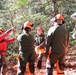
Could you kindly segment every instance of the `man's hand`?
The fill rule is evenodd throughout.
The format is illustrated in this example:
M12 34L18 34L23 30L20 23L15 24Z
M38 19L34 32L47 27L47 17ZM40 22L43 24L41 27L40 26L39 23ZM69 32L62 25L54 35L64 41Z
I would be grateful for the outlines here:
M15 36L14 39L16 40L18 36Z
M40 48L40 46L36 46L36 48Z
M13 30L16 28L12 27L10 28Z

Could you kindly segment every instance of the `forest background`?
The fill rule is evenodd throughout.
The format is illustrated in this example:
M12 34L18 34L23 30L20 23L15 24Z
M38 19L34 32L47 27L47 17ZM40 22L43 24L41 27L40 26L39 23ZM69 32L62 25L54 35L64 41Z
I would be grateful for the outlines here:
M57 13L61 13L63 14L65 19L65 23L64 26L68 29L70 37L68 38L70 38L69 47L69 51L68 53L76 54L75 46L76 44L76 40L72 38L72 35L73 33L76 29L76 21L73 21L70 17L75 11L76 13L76 0L0 0L0 27L6 28L4 29L7 30L12 26L16 27L15 28L15 30L8 36L11 37L18 36L22 31L21 32L21 27L25 21L29 20L30 21L34 24L34 26L32 32L33 35L36 34L36 28L39 24L40 25L42 26L44 30L44 34L47 35L48 30L51 26L50 23L50 19L52 19ZM15 42L8 45L7 55L7 59L11 60L15 60L13 61L17 60L16 57L17 59L18 51L18 43L16 40ZM14 61L10 62L13 63L13 62Z

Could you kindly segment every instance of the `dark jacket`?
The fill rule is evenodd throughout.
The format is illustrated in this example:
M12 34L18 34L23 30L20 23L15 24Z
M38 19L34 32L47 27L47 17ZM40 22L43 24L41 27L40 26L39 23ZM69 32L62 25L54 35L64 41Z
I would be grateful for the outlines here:
M40 48L44 48L45 44L45 38L44 34L38 35L37 33L34 38L35 40L35 46L40 46Z
M68 31L62 26L64 25L56 25L52 27L51 27L48 32L47 41L46 49L46 53L48 53L49 49L50 46L52 51L52 52L57 53L66 53L68 49L68 45L69 37Z
M17 40L19 41L19 53L25 53L23 54L28 53L33 53L34 51L34 45L35 41L33 36L30 34L29 35L25 34L20 34L22 35L19 35Z

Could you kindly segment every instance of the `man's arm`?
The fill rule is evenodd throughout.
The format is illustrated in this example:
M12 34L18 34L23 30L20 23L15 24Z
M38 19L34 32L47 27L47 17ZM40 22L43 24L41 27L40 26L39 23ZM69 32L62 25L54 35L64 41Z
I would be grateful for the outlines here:
M72 36L73 39L76 39L76 31L75 31Z
M17 36L9 39L5 39L5 40L7 44L10 43L14 42L17 38Z
M5 40L5 36L6 38L14 29L14 27L11 28L2 34L0 36L0 40L1 42L4 38Z
M48 34L46 40L46 57L48 55L49 51L49 49L51 46L53 38L53 34L51 30L52 29L49 29Z

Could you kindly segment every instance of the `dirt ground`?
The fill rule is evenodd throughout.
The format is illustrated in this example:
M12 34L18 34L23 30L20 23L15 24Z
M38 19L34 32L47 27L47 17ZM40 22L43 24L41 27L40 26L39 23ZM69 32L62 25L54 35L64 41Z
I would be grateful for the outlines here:
M64 70L65 75L76 75L76 46L72 46L70 47L70 50L65 58L67 59L65 60L66 68ZM17 66L17 62L15 63L15 61L13 61L13 59L10 60L10 61L8 61L8 68L7 68L7 74L6 75L17 75L17 68L19 67ZM46 75L46 58L45 57L43 58L43 62L42 62L42 69L41 70L38 70L36 66L37 63L35 63L35 75ZM58 75L56 74L56 70L55 69L53 70L53 75ZM13 62L14 64L12 65ZM27 74L24 74L27 75ZM9 64L11 64L9 65ZM11 65L11 66L10 65ZM27 72L26 73L27 73ZM0 74L1 75L1 74Z
M76 75L76 69L69 68L71 69L67 68L69 69L65 69L64 73L65 71L65 75ZM42 69L41 72L37 70L35 71L35 75L46 75L46 69ZM53 72L53 75L57 75L55 69Z
M70 66L72 67L66 67L64 71L65 75L76 75L76 67ZM39 71L36 67L35 70L35 75L46 75L46 71L45 64L43 61L42 69L40 70ZM53 71L53 75L57 75L56 70L55 68Z
M71 55L71 56L66 56L66 60L65 63L66 63L66 67L64 71L65 75L76 75L76 56L74 55L74 56ZM46 75L46 61L44 57L43 62L42 62L42 69L38 70L36 66L37 65L37 63L35 63L35 75ZM8 66L6 75L17 75L17 68L19 67L17 65L14 65L13 66L11 65L11 66L10 65ZM56 73L55 67L53 71L53 75L58 75ZM27 75L27 74L24 74ZM10 62L11 63L11 62ZM27 72L26 73L27 73ZM1 74L0 74L1 75Z

